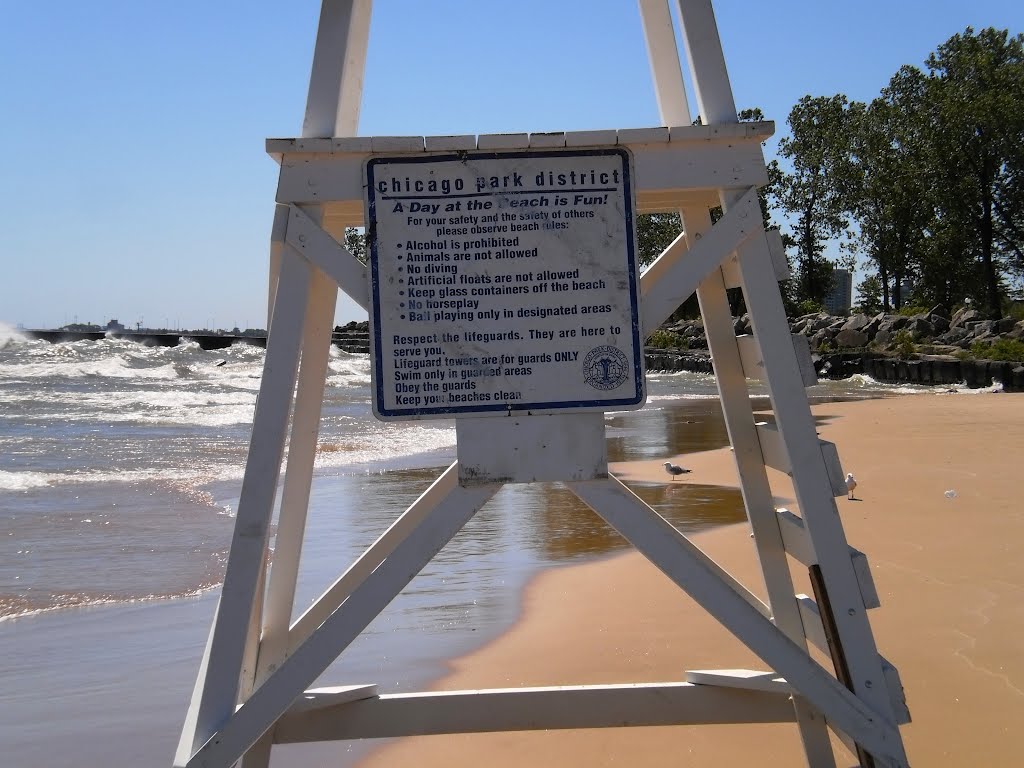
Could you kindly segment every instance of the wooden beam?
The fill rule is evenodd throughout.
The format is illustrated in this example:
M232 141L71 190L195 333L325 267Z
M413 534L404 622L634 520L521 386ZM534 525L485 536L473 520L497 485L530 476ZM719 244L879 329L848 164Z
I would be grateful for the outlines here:
M225 715L217 722L220 726L196 752L188 763L188 768L230 767L264 734L303 692L365 629L370 623L492 496L501 486L493 485L467 489L459 487L422 522L352 593L266 680L228 719ZM233 668L236 674L239 667L236 663Z
M290 206L286 238L287 244L330 277L347 295L361 307L368 310L369 306L369 292L366 266L357 260L349 251L322 228L297 206Z
M702 685L711 685L749 690L757 690L793 694L793 689L784 679L773 672L768 672L743 669L723 669L719 670L687 670L686 675L687 682Z
M793 710L787 691L763 691L676 682L661 683L405 693L387 695L313 709L304 704L285 713L275 728L276 744L316 741L482 732L740 723L777 723L793 721Z
M310 273L308 262L292 254L283 260L273 319L270 327L263 373L222 592L216 616L200 695L195 714L189 713L186 722L195 726L191 741L193 750L210 738L235 709L249 625L254 608L283 454L299 359ZM182 744L191 740L183 733Z
M697 145L711 143L730 144L740 142L759 144L774 135L775 122L765 121L708 125L675 125L670 128L666 125L640 128L602 129L601 134L606 137L615 136L615 143L622 146L672 142L678 145ZM279 164L287 155L346 154L371 153L375 139L379 139L376 146L382 146L381 141L401 149L388 149L389 152L417 154L428 151L427 145L451 138L447 136L420 136L380 137L339 135L325 138L270 138L265 141L266 152ZM476 137L476 149L483 151L499 149L526 149L544 144L563 147L567 132L519 132L521 133L481 134Z
M458 486L458 464L454 463L424 491L394 523L296 620L289 631L288 646L289 653L303 643L352 593L403 542L416 531L418 527Z
M722 186L749 188L766 184L768 180L760 145L756 138L749 140L712 140L699 138L659 143L625 144L633 153L635 190L638 203L642 210L650 199L683 199L701 190L712 205L717 189ZM424 153L424 137L371 137L371 152L334 152L331 138L315 151L299 151L297 142L282 154L276 202L287 204L327 204L329 216L332 207L340 202L353 202L363 206L363 168L366 160L374 154ZM589 133L587 138L574 134L555 133L551 134L530 134L528 149L563 149L569 140L574 142L598 140L600 133ZM612 134L602 134L609 140Z
M775 229L765 230L765 238L771 258L775 279L779 282L789 280L792 276L779 230ZM738 259L735 255L723 262L723 273L727 288L733 289L743 287L738 264Z
M751 188L735 208L728 213L697 241L688 246L684 235L680 235L648 269L640 279L642 332L645 338L660 326L697 288L713 269L717 268L726 257L747 239L763 232L756 189Z
M810 537L807 532L802 518L786 509L780 508L778 512L779 522L787 552L807 567L818 564L818 559L815 553ZM851 559L865 608L870 609L881 607L880 600L867 557L864 553L852 547L848 547L848 552Z
M746 334L736 337L745 378L757 380L765 380L763 355L755 337L751 334ZM817 384L817 377L811 355L807 338L800 334L793 334L792 339L800 371L801 379L805 387Z
M807 638L818 650L825 654L829 654L830 650L817 603L809 595L799 594L797 599ZM906 701L901 679L897 668L883 656L879 655L879 659L886 682L888 692L897 719L896 722L901 725L911 722L911 717Z
M577 495L751 650L780 674L824 715L879 758L900 766L906 766L899 730L889 717L881 715L848 690L789 639L763 614L756 610L734 585L722 577L722 570L684 536L618 481L610 480L567 484Z
M670 6L665 0L639 0L639 7L660 116L665 125L684 126L692 122L680 64L674 26Z
M789 457L786 445L776 424L763 422L757 424L757 431L766 463L770 467L791 476L793 472L793 465ZM829 441L817 440L822 461L826 469L833 496L845 496L847 492L845 478L835 445Z

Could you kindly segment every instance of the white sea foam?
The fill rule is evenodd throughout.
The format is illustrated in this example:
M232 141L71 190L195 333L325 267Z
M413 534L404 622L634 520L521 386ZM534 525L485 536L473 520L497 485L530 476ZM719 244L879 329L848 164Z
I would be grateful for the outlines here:
M0 470L0 490L11 491L24 491L32 489L47 486L51 484L51 475L47 473L31 471L21 472L12 472Z
M819 379L817 386L837 386L847 389L861 388L872 391L877 391L894 394L917 394L932 393L936 391L934 387L924 385L904 383L897 384L882 382L866 374L854 374L846 379L838 380Z
M0 349L4 349L9 344L19 341L24 341L27 339L15 328L7 323L0 322Z
M417 425L374 423L369 427L354 434L342 434L335 437L327 435L322 436L314 464L319 468L340 468L348 466L377 465L394 459L430 453L454 447L456 443L456 432L454 427L428 427Z
M142 470L77 470L71 469L60 472L11 472L0 470L0 490L11 491L24 491L42 487L72 484L91 484L114 483L127 485L149 482L158 482L183 487L191 487L221 480L239 479L244 469L240 464L219 466L206 466L201 470L155 468Z

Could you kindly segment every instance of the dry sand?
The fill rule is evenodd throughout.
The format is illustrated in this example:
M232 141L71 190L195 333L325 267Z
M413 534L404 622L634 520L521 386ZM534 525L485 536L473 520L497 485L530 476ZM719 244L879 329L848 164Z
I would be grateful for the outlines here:
M870 615L879 648L900 670L914 722L901 728L912 766L1024 766L1024 509L1019 488L1024 476L1024 394L928 395L815 406L822 437L838 444L845 469L858 475L858 501L837 499L850 543L867 553L883 606ZM597 563L552 571L536 579L526 591L523 618L514 628L481 650L452 663L452 672L434 687L445 689L680 680L686 669L735 667L766 668L640 556L633 553ZM615 729L421 737L388 743L365 760L365 766L482 766L727 765L790 766L805 764L795 725ZM695 536L701 546L756 593L763 594L746 525ZM687 482L735 484L737 478L728 449L672 458L695 470ZM622 479L669 481L658 461L612 467ZM793 497L787 478L772 472L773 489L781 499ZM840 750L840 766L856 763ZM797 590L811 593L803 579Z

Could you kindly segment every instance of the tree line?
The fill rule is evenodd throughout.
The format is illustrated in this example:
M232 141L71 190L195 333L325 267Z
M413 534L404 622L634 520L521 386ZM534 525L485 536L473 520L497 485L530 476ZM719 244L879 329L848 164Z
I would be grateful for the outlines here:
M1007 298L1024 273L1024 36L990 28L977 32L970 28L941 44L926 60L924 69L903 65L871 103L848 101L844 95L803 97L787 118L790 134L779 142L779 154L792 169L779 174L771 193L778 209L790 218L797 284L791 288L796 301L821 301L829 289L833 262L824 256L827 243L839 240L848 256L847 267L858 255L868 263L869 275L857 286L865 310L898 310L906 303L956 305L968 301L992 316L1000 316Z
M833 267L864 264L868 275L857 287L863 311L898 310L909 303L953 307L968 303L994 317L1000 316L1024 276L1024 36L990 28L976 32L970 27L938 46L921 67L903 65L871 103L851 101L844 95L802 97L788 115L789 133L779 142L778 159L769 163L769 183L762 192L766 222L774 212L784 216L783 234L794 275L784 288L788 308L795 313L820 306L831 288ZM678 232L678 218L660 213L639 222L641 259L660 249ZM746 110L739 119L762 119L759 110Z

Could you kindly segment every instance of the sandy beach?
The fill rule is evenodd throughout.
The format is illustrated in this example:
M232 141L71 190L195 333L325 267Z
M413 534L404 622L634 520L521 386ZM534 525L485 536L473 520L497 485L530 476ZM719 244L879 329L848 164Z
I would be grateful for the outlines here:
M870 614L880 651L900 670L914 722L901 728L912 766L1018 766L1024 761L1024 562L1024 511L1018 487L1024 453L1024 395L1000 394L932 394L815 406L822 437L837 443L845 470L857 474L857 500L837 499L850 544L867 553L883 606ZM681 680L686 669L765 666L635 552L595 563L548 571L533 581L525 593L522 618L512 629L478 651L455 661L436 689ZM472 766L719 765L791 766L804 764L795 725L677 727L422 737L387 743L370 755L362 765ZM614 473L626 480L668 482L659 462L671 458L693 469L689 482L734 485L736 477L731 455L726 449L613 466ZM710 555L763 597L748 526L737 525L693 537ZM773 489L782 504L793 496L786 477L770 471ZM793 569L799 591L810 592L803 573ZM841 753L840 765L854 764Z

